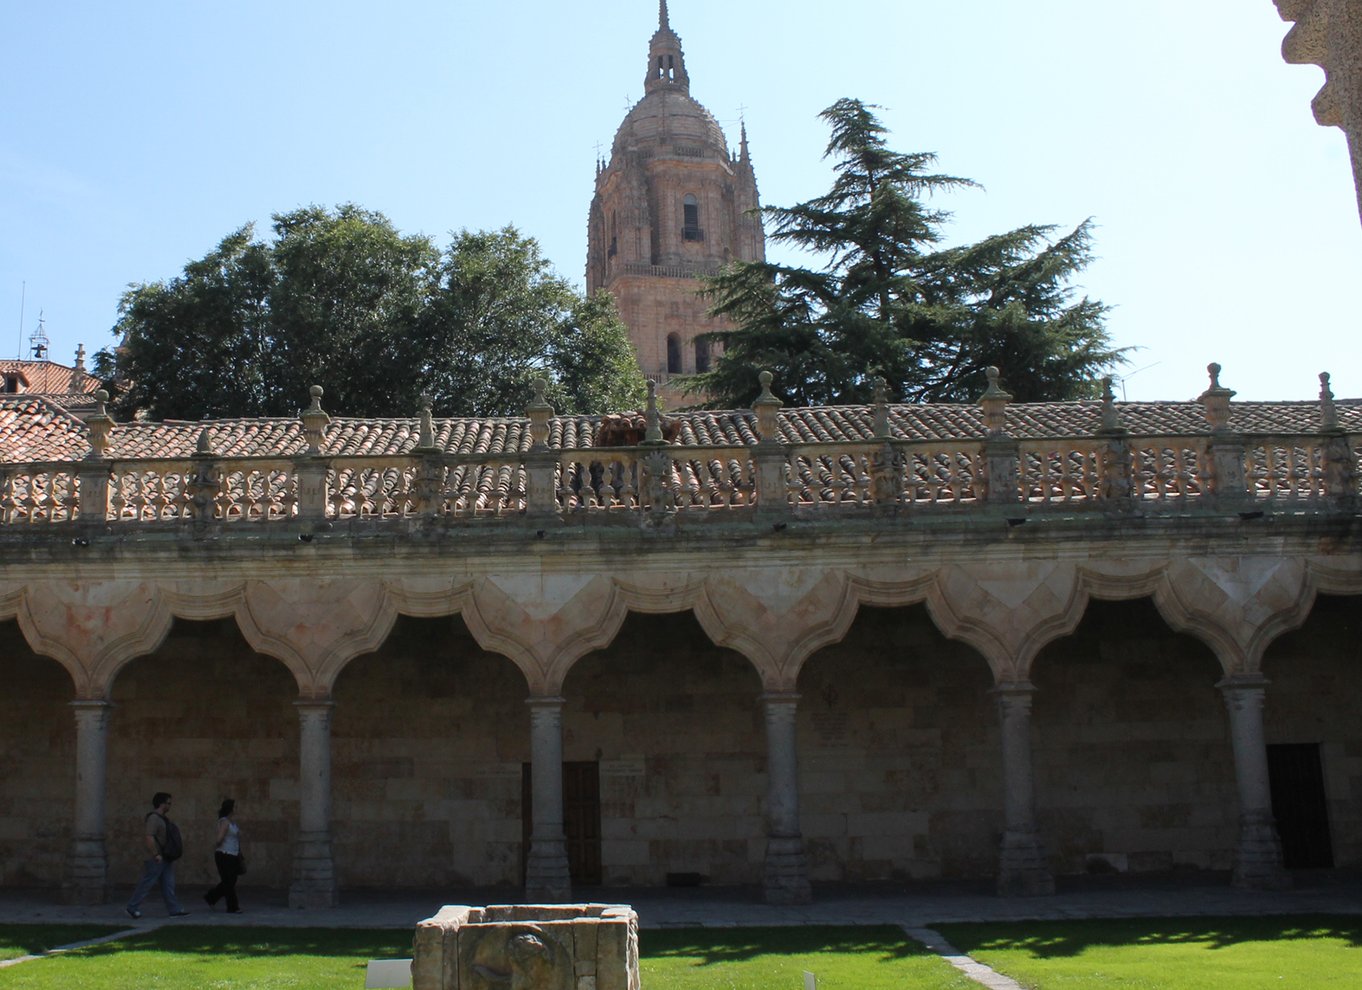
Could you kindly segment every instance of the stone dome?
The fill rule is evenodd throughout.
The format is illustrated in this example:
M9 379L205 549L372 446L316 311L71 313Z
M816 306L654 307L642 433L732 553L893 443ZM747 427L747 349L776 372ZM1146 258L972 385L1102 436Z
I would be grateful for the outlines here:
M613 154L635 150L648 150L678 146L703 149L707 153L722 158L728 157L728 145L722 129L712 114L681 89L658 89L649 93L632 108L618 129L612 147Z

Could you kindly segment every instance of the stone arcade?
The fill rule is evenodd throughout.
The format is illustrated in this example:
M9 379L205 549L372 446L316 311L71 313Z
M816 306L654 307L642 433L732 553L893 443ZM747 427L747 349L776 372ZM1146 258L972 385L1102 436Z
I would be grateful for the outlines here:
M234 795L251 844L253 881L286 885L297 906L334 905L338 887L524 884L527 897L566 900L576 885L761 884L772 902L804 901L818 881L993 876L1001 893L1046 893L1057 875L1093 869L1229 869L1239 885L1275 887L1291 865L1362 865L1362 699L1355 601L1362 592L1358 465L1362 401L1333 399L1325 376L1317 400L1235 403L1215 368L1198 402L1013 404L995 379L978 404L784 409L768 389L752 410L679 414L666 442L655 407L641 445L595 447L597 419L557 416L541 399L513 419L349 419L324 412L320 388L298 418L117 424L100 410L80 421L40 396L0 397L0 884L63 889L73 901L98 901L136 873L135 832L148 793L169 789L190 842L206 843L218 798ZM207 880L208 862L190 847L181 882Z

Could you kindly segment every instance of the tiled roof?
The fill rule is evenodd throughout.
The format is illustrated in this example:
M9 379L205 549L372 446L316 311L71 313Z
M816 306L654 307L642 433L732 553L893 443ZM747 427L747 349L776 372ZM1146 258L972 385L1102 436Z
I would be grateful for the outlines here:
M0 395L0 461L20 462L73 460L85 457L90 451L84 424L70 413L36 396L26 395Z
M16 359L0 359L0 373L19 371L27 380L26 393L46 395L70 394L73 367L54 362ZM84 393L92 393L102 386L99 379L83 371L80 377L80 387L77 391Z
M116 423L111 436L111 455L122 458L180 458L194 454L201 431L208 429L212 451L222 457L270 456L291 457L304 453L307 445L301 421L292 418ZM52 399L28 394L0 397L0 461L63 460L85 456L89 451L86 426ZM335 417L326 428L322 453L332 457L406 454L419 444L420 425L418 419L366 419ZM1101 402L1011 403L1006 410L1007 433L1018 440L1091 436L1101 428ZM531 442L527 418L453 419L434 420L434 445L447 452L491 456L528 450ZM791 443L866 441L874 437L872 406L832 406L783 409L778 413L782 440ZM972 404L890 405L889 422L894 437L923 441L980 438L985 432L982 409ZM1116 403L1123 425L1132 435L1203 436L1209 429L1202 404L1192 402ZM756 441L756 416L751 410L670 413L677 428L674 443L689 446L738 446ZM1320 410L1318 402L1241 402L1231 404L1231 428L1248 433L1311 433L1319 430ZM549 421L549 444L565 451L593 446L599 417L561 416ZM1362 433L1362 398L1336 401L1338 422L1347 432Z

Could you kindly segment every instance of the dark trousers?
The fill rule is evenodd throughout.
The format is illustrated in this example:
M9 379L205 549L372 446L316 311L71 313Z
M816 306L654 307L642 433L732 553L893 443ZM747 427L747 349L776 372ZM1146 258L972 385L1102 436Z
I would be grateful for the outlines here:
M220 883L205 894L205 900L211 905L215 904L219 899L225 897L227 911L234 912L239 910L236 888L236 884L240 871L240 861L238 856L215 852L214 857Z

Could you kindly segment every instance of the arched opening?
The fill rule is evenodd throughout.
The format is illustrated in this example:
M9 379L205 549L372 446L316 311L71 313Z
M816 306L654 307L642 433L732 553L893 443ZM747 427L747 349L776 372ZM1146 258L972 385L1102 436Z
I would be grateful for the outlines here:
M379 651L352 659L335 681L332 729L333 841L337 876L342 885L364 887L495 886L521 883L521 767L530 757L529 715L525 701L528 692L524 675L505 657L483 651L458 615L429 619L400 616Z
M197 896L192 887L217 883L210 847L221 798L233 797L251 871L242 884L284 887L291 875L298 817L299 739L296 680L281 661L252 651L233 620L193 621L176 619L162 645L153 653L135 658L119 672L112 687L108 745L107 830L110 881L115 885L135 883L141 869L141 834L151 795L160 790L174 795L173 817L186 839L186 856L177 866L177 884L186 905Z
M706 338L702 337L695 340L695 366L696 372L700 373L709 372L711 365L710 341Z
M673 333L668 335L666 343L667 353L667 373L672 374L678 374L683 371L681 343L678 334Z
M1215 686L1223 671L1210 648L1195 638L1172 631L1149 599L1091 602L1074 633L1045 647L1033 664L1033 758L1038 828L1056 874L1229 869L1238 835L1237 791L1224 702Z
M665 615L629 615L612 644L579 660L564 684L564 761L579 778L594 776L598 786L599 883L607 885L748 884L761 880L763 865L766 744L759 703L761 680L745 657L712 644L691 612ZM571 859L578 830L574 824L592 812L585 799L565 791L565 814Z
M1362 734L1356 714L1362 707L1362 685L1356 673L1362 664L1362 624L1358 620L1359 598L1319 595L1305 624L1270 644L1262 668L1269 682L1263 713L1273 811L1287 868L1362 866L1362 794L1356 785Z
M994 682L986 661L966 645L945 639L921 605L898 608L862 607L844 639L813 654L799 674L798 731L801 823L812 882L992 876L997 864L997 836L1002 826L1002 776L997 722L989 692Z
M70 704L75 695L69 673L55 660L32 652L16 621L0 622L0 679L5 688L0 693L0 887L31 888L54 888L60 885L71 832L71 808L75 790L75 724Z

